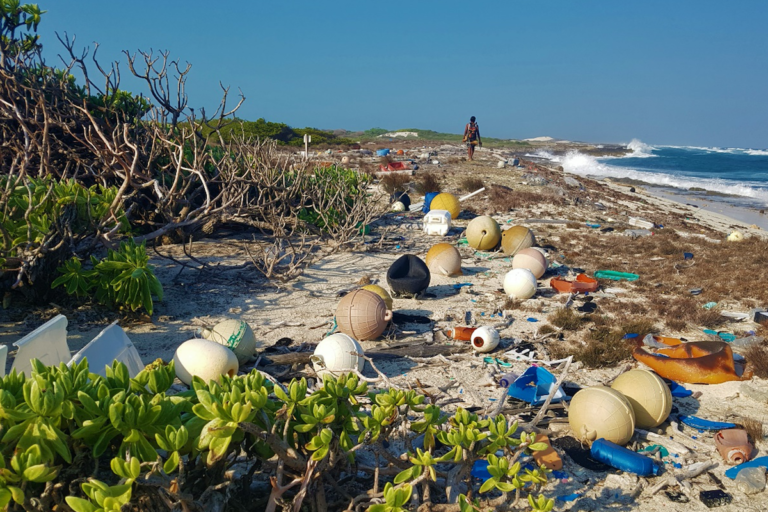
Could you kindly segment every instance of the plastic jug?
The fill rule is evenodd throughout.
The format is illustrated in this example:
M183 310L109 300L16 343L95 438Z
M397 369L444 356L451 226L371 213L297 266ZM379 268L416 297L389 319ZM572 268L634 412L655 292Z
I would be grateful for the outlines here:
M766 483L766 468L761 466L759 467L752 467L741 470L736 477L735 480L738 489L746 494L753 494L761 492L765 489Z

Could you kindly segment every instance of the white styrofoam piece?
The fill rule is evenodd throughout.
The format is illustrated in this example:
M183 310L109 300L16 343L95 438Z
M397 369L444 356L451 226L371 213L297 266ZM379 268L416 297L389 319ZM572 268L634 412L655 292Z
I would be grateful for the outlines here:
M7 359L8 347L7 345L2 345L0 348L0 378L4 377L6 373L5 371Z
M451 219L450 212L443 210L431 210L424 216L423 226L423 230L426 234L431 235L435 234L443 236L446 236L451 227Z
M31 360L37 359L47 366L53 366L69 360L71 356L67 341L67 329L68 321L64 315L57 316L13 344L18 348L12 368L19 373L24 373L27 377L31 376L32 367Z
M67 365L77 364L84 358L88 358L89 372L106 377L106 367L111 367L113 362L117 360L125 364L132 379L145 368L137 350L124 331L114 322L105 329L75 355Z

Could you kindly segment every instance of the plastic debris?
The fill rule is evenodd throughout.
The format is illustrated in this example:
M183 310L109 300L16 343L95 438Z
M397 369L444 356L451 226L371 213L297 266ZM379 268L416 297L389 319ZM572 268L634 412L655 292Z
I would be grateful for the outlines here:
M766 471L764 467L754 467L750 468L745 468L743 471L739 472L735 480L738 489L746 494L754 494L764 491L766 484Z
M591 450L591 454L594 459L621 470L644 476L657 475L660 469L651 458L637 453L604 439L597 439L592 445Z
M635 281L639 279L639 275L631 273L622 272L609 270L599 270L594 273L594 277L600 279L607 279L617 281L624 280L631 281Z
M12 368L19 373L25 373L26 377L31 377L32 368L31 359L37 359L46 366L57 366L61 363L69 361L71 356L67 341L67 318L63 315L58 315L13 344L18 348Z
M732 423L711 421L694 416L680 415L678 417L681 422L682 423L692 428L700 430L710 430L708 431L731 429L736 428L736 425Z
M762 456L764 457L759 457L731 468L725 471L725 476L732 480L736 478L739 473L743 470L748 468L759 467L768 467L768 456Z
M708 508L712 508L721 506L729 504L732 500L732 496L718 489L714 490L708 491L700 491L700 499Z
M534 367L529 368L517 379L510 385L508 395L535 405L540 405L544 402L554 386L557 380L553 374L541 367ZM551 401L553 403L561 401L567 398L560 386L555 393Z

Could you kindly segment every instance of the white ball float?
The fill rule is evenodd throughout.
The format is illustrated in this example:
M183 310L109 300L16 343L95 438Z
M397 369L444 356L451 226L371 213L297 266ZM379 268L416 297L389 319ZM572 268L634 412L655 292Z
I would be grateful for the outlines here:
M187 385L191 384L193 376L198 376L207 383L212 380L220 383L221 375L236 376L239 366L238 359L232 350L216 342L204 339L191 339L181 344L177 349L174 355L174 360L176 376Z

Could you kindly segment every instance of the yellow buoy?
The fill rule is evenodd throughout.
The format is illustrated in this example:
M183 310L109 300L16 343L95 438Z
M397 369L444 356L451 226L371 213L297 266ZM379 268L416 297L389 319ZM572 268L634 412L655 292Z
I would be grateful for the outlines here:
M636 427L646 429L656 427L665 421L671 412L672 404L672 395L666 383L655 373L645 370L632 370L617 377L610 387L623 394L631 404L635 415Z
M501 238L501 232L498 223L492 218L488 216L479 216L469 222L466 231L466 237L469 245L475 249L485 251L494 249Z
M459 201L455 196L449 193L441 193L435 196L430 204L430 210L447 210L451 215L451 219L454 220L458 218L461 210Z
M375 284L371 284L362 287L363 290L367 290L372 292L380 296L385 302L386 306L389 311L393 310L393 300L387 290L380 286Z
M448 243L437 243L427 252L426 259L426 263L431 273L439 275L453 276L462 275L461 264L461 256L457 249Z

